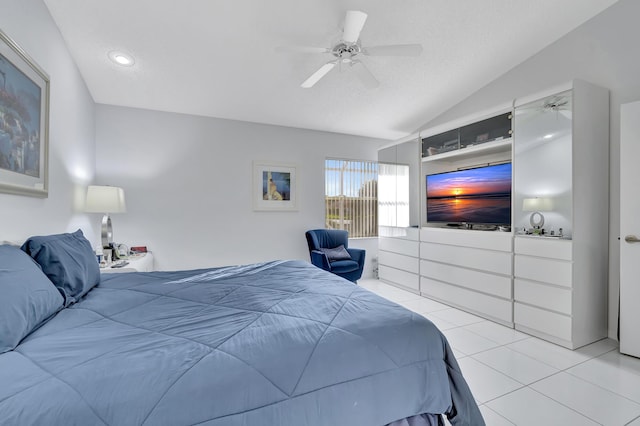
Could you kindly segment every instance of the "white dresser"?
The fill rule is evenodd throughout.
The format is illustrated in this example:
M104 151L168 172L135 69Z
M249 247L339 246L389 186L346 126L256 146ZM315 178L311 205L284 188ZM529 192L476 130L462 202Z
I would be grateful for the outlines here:
M516 329L545 339L569 348L574 349L605 337L607 333L605 317L606 312L600 275L585 273L590 270L589 259L574 250L575 245L574 241L548 237L516 236L514 244L514 320Z
M515 99L510 104L418 132L423 146L419 181L412 180L413 189L419 188L419 197L410 198L412 206L419 205L421 229L402 236L380 234L380 277L384 280L442 302L572 349L591 343L607 336L608 241L609 153L609 94L607 90L578 79L540 93ZM453 203L448 215L437 214L442 205L435 204L430 208L437 213L429 217L429 205L426 198L429 176L461 171L510 162L512 165L510 220L498 221L487 205L478 207L489 215L467 220L470 211ZM501 224L511 223L511 232L487 231L465 228ZM467 181L460 180L459 188L452 184L445 198L464 190ZM482 178L468 175L472 183L483 183ZM416 273L420 279L416 288Z
M418 228L406 227L408 228L380 226L379 231L378 264L378 269L379 279L414 292L418 293L420 289L419 276L419 232Z
M509 326L513 326L512 315L512 233L465 230L453 230L437 228L422 228L420 232L420 290L421 294Z

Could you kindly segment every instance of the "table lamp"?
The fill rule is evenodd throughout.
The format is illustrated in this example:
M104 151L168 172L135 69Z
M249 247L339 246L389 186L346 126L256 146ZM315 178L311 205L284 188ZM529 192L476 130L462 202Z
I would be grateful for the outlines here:
M539 198L525 198L523 201L523 211L531 211L532 213L530 217L530 223L533 228L542 228L544 224L544 217L541 212L553 211L552 200L549 198Z
M104 213L101 226L101 238L103 247L108 247L113 241L112 223L109 214L114 213L122 213L126 212L125 198L123 189L119 187L89 185L87 192L85 212L92 213Z

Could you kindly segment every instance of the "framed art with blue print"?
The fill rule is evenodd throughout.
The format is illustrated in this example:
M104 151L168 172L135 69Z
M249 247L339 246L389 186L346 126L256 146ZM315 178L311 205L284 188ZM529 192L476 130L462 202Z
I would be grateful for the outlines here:
M41 197L48 197L48 138L49 116L49 97L50 83L48 75L31 59L29 55L8 36L0 30L0 192Z
M296 167L292 165L264 162L253 162L253 206L255 211L297 211L296 183Z

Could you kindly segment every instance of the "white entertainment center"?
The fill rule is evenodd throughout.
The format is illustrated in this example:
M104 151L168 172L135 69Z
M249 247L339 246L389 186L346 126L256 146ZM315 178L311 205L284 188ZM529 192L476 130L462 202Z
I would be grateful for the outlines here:
M418 160L414 162L397 160L419 169L419 180L412 180L412 215L410 228L387 226L380 228L379 277L384 281L572 349L586 345L607 336L607 308L609 107L607 90L579 80L500 106L490 111L422 131L416 137L400 142L398 146L410 145ZM451 224L427 221L426 176L511 162L510 223L488 226L477 223ZM379 152L379 161L390 161L393 146ZM529 211L532 205L545 206L538 212ZM452 200L453 208L466 200ZM533 226L541 219L545 222L540 228Z

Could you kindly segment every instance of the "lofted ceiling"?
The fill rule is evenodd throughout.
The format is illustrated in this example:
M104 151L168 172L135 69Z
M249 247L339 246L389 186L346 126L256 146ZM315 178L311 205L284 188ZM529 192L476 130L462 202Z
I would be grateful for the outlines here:
M313 0L44 0L61 32L95 102L99 103L262 123L395 140L411 134L435 117L611 5L617 0ZM369 14L359 39L367 46L416 43L423 44L422 54L417 57L363 57L362 61L381 83L377 88L366 88L351 70L340 71L336 68L310 89L301 89L300 84L333 56L329 53L284 53L275 51L280 46L307 46L330 47L340 39L347 10L360 10ZM135 65L128 67L117 66L107 57L110 51L122 51L135 57Z

